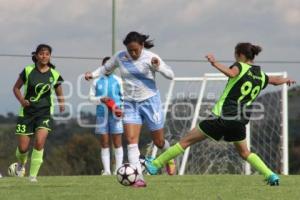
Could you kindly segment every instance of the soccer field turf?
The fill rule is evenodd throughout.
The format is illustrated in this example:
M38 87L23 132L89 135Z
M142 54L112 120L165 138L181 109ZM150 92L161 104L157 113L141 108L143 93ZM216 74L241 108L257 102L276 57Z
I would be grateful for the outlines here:
M39 177L39 183L31 183L25 178L4 178L0 179L0 200L84 200L95 199L99 200L103 199L114 200L137 199L141 200L148 199L154 200L159 199L167 200L165 199L194 199L215 200L252 199L259 200L264 199L281 200L285 199L292 200L300 200L300 176L281 176L281 182L279 187L271 187L265 184L262 180L262 176L222 175L199 175L197 176L145 176L149 187L141 189L137 189L120 185L117 181L115 176L75 176Z

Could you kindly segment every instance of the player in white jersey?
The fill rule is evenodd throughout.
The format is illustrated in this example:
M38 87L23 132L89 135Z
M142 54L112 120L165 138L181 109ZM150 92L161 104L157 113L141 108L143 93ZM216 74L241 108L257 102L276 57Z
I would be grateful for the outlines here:
M140 152L138 146L140 133L143 122L145 122L150 130L153 142L159 149L166 150L170 146L168 141L164 139L164 130L163 132L164 120L161 104L160 95L155 82L155 73L158 72L168 79L173 79L174 74L171 68L167 65L162 60L158 55L147 50L154 46L151 40L148 40L149 36L141 34L137 32L130 32L126 37L122 43L126 46L126 50L117 52L103 67L96 70L92 73L88 72L86 74L86 79L98 77L101 74L108 74L113 72L116 68L120 68L121 77L123 81L124 95L124 129L126 138L128 142L128 158L130 163L136 166L140 175L138 181L133 185L136 187L145 187L146 185L141 172L141 166L139 160ZM176 170L174 160L171 160L167 166L167 170L170 175L175 174Z

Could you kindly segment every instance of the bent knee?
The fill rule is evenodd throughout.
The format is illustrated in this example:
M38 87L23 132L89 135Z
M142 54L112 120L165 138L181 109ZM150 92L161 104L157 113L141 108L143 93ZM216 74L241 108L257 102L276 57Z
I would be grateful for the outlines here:
M245 161L251 153L248 149L247 151L240 151L239 154Z
M153 141L155 145L159 148L163 148L164 146L165 140L163 139L164 140L160 139L156 139Z

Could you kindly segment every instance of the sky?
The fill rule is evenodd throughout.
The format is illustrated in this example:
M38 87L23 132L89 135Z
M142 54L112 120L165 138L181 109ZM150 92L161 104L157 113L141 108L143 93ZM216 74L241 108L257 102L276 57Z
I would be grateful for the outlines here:
M124 49L122 42L128 32L135 30L149 35L154 41L155 47L151 50L164 59L203 59L207 53L213 53L218 60L233 60L234 46L239 42L250 42L261 46L264 50L257 58L257 62L264 61L300 61L300 0L229 0L225 1L217 0L117 0L116 20L116 50ZM15 0L0 0L0 54L14 54L29 55L41 43L50 44L53 48L53 56L103 57L111 54L111 0ZM84 81L77 82L78 77L84 72L96 69L99 65L100 60L57 59L52 60L66 81L70 82L73 86L64 86L69 97L67 102L76 110L76 105L87 100L79 98L79 92L86 96L90 84ZM31 57L20 58L1 56L0 61L2 71L0 75L1 95L0 104L1 102L0 114L6 113L10 111L17 112L19 105L12 92L12 87L19 74L26 65L31 63ZM177 76L200 76L207 72L217 72L207 63L167 62L172 68ZM261 66L268 72L286 71L300 83L299 68L300 63L291 64L287 63L266 63ZM167 90L169 81L158 75L157 80L163 99Z

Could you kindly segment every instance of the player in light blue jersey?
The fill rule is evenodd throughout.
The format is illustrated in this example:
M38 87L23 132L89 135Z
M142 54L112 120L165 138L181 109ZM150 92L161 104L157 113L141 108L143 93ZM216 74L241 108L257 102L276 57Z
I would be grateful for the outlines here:
M100 136L101 155L101 159L104 169L102 175L111 175L110 162L110 136L111 136L115 150L116 169L117 169L122 165L123 159L122 135L123 131L122 112L123 100L122 84L120 78L113 74L103 75L96 79L94 81L90 89L89 100L97 105L96 112L96 126L95 133ZM110 57L105 57L102 62L102 65L104 65L106 61L110 59ZM115 106L111 108L108 104L109 101L113 102ZM115 169L114 173L117 173Z
M154 46L151 40L148 40L149 36L141 34L137 32L129 32L123 42L127 49L125 50L117 52L104 66L91 73L86 73L86 79L90 78L94 78L102 74L111 74L116 68L120 68L121 77L123 81L124 93L124 132L128 143L128 158L130 163L136 166L140 175L133 187L145 187L146 185L141 172L141 165L139 161L140 152L138 145L141 128L143 123L146 123L151 132L152 139L155 145L160 149L165 150L169 148L169 142L164 139L164 133L163 129L164 125L164 119L159 92L155 80L155 76L157 72L169 79L173 79L174 74L171 68L167 65L162 60L158 55L147 50ZM170 160L167 164L167 170L170 175L175 174L176 170L174 160Z

